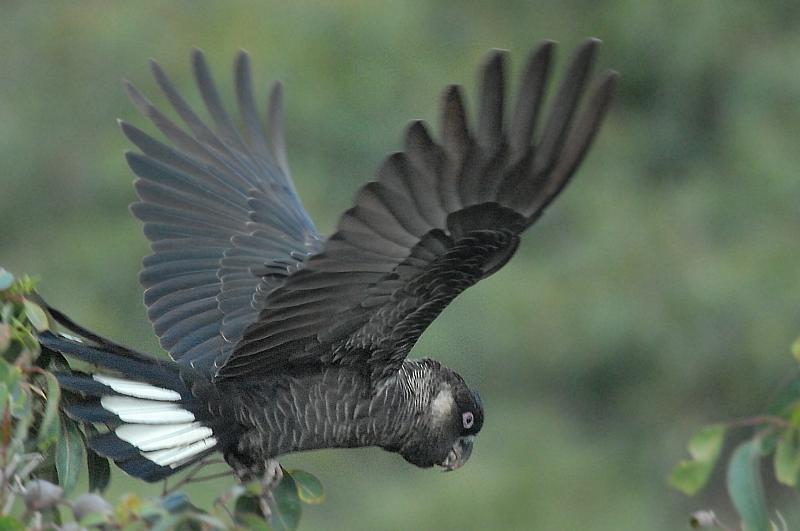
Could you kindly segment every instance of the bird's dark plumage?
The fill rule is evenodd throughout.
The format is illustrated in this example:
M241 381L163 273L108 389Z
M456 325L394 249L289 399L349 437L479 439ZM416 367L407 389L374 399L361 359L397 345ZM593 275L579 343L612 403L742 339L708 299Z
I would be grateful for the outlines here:
M444 90L438 141L421 121L413 122L406 131L403 151L388 156L374 180L363 187L327 241L318 233L302 205L290 177L285 147L281 84L273 85L265 128L256 110L248 56L240 52L235 65L235 86L242 130L225 111L202 53L192 52L194 74L213 126L208 126L185 102L157 63L150 62L156 81L186 128L178 126L128 83L130 99L170 142L166 145L126 122L121 129L140 151L127 154L140 201L130 207L153 246L140 276L153 329L176 363L157 361L84 330L56 312L56 319L84 340L45 333L42 346L105 368L97 374L60 374L61 385L76 394L66 411L81 421L108 425L108 431L89 440L91 446L133 475L154 481L214 451L220 450L241 475L261 470L266 460L293 451L333 447L379 446L399 453L414 465L456 468L465 462L484 420L481 400L455 372L430 359L413 360L406 357L424 330L459 293L502 267L516 251L521 236L565 186L585 155L608 108L617 75L606 72L590 91L590 71L599 41L587 40L576 51L544 117L540 119L554 44L546 41L531 53L522 75L519 93L512 106L506 100L505 52L493 51L481 70L476 124L472 128L459 87Z

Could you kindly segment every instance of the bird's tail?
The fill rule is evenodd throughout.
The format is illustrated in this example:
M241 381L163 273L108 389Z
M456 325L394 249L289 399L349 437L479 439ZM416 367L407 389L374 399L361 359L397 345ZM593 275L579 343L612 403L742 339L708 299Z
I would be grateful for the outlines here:
M89 436L88 445L94 452L111 459L126 472L147 481L160 480L203 458L217 449L219 440L217 432L224 433L217 424L219 420L211 417L206 407L196 399L180 367L174 362L145 355L124 347L84 329L56 310L48 308L56 321L81 338L45 332L38 336L43 350L51 350L96 366L91 372L68 371L55 374L62 388L68 392L62 407L68 416L83 423L104 426Z

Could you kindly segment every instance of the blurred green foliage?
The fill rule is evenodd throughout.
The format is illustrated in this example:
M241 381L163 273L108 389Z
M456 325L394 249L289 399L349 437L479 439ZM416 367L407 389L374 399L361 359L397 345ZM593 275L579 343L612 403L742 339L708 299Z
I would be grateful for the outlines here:
M0 260L7 268L42 276L41 293L79 322L141 350L159 352L143 310L136 274L147 244L125 207L135 198L121 154L128 147L112 118L145 124L124 97L120 81L127 77L160 104L145 61L153 55L196 103L187 56L192 45L206 50L229 103L232 56L239 47L249 50L265 97L269 80L282 78L286 89L289 154L297 187L320 229L328 233L359 185L369 179L385 153L397 149L403 125L414 117L435 121L440 88L462 82L474 99L475 69L488 47L510 48L514 66L540 38L559 40L562 60L585 35L602 38L601 63L622 73L618 96L604 129L573 184L526 237L519 253L501 272L467 292L438 319L414 350L456 367L483 395L488 416L469 465L452 475L418 470L379 450L331 451L293 456L283 462L315 472L326 486L328 501L305 512L302 524L310 529L680 529L693 510L712 506L723 521L737 521L724 492L724 470L714 470L709 488L693 499L669 488L665 479L691 433L710 420L749 416L770 402L777 382L795 370L786 354L800 323L800 277L797 273L800 183L800 4L785 2L585 2L365 2L25 2L4 2L0 33ZM767 496L791 524L800 522L796 492L765 477ZM114 472L112 492L157 492ZM217 489L200 486L191 499L202 506L230 485L220 481Z

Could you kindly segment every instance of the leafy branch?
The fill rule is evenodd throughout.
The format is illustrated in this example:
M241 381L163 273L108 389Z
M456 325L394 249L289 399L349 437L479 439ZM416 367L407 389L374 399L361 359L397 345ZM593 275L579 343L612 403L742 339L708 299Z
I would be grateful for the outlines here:
M726 491L741 520L741 528L747 531L768 531L788 528L780 513L775 512L775 519L771 521L761 473L762 460L771 459L774 477L780 483L796 489L800 480L800 377L794 377L779 393L773 405L765 413L749 417L705 426L691 437L688 444L690 459L679 462L670 474L668 481L671 486L690 496L695 495L706 485L716 465L722 456L725 439L735 430L746 429L752 430L750 437L738 444L728 456L726 472ZM723 524L712 511L700 511L691 515L690 524L697 528L734 529ZM795 358L800 362L800 339L792 348Z

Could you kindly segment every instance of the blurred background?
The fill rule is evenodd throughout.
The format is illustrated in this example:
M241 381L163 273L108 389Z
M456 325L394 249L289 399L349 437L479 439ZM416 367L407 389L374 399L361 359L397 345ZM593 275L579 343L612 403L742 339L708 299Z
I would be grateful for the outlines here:
M622 72L618 96L599 138L573 184L526 237L516 259L496 275L467 292L438 319L415 349L416 355L431 355L454 367L482 392L488 417L468 466L453 475L418 469L380 450L330 451L292 456L283 462L318 474L327 488L327 502L304 510L304 529L682 529L693 509L712 508L728 523L736 523L723 491L715 486L690 499L666 486L666 474L685 453L686 439L703 424L763 411L780 382L797 370L788 348L800 331L799 231L800 227L800 3L585 1L480 3L411 1L389 3L347 2L1 2L0 37L0 264L13 272L39 275L42 295L83 324L141 350L160 352L144 312L137 274L148 245L126 207L135 197L122 154L128 147L114 120L118 117L146 126L122 92L121 79L129 79L161 105L146 59L156 57L192 102L198 102L187 59L193 45L206 51L226 100L232 104L231 59L240 47L251 51L257 84L265 99L269 81L278 78L285 82L290 161L299 191L322 232L329 233L359 186L369 179L386 153L400 148L401 131L411 118L436 119L440 91L447 83L462 83L474 97L476 69L488 48L510 48L514 78L528 50L544 37L559 41L559 66L584 36L602 38L600 66ZM800 525L797 494L773 485L768 494L790 523ZM158 491L118 473L113 480L114 493ZM197 486L192 497L201 507L223 489L221 483Z

